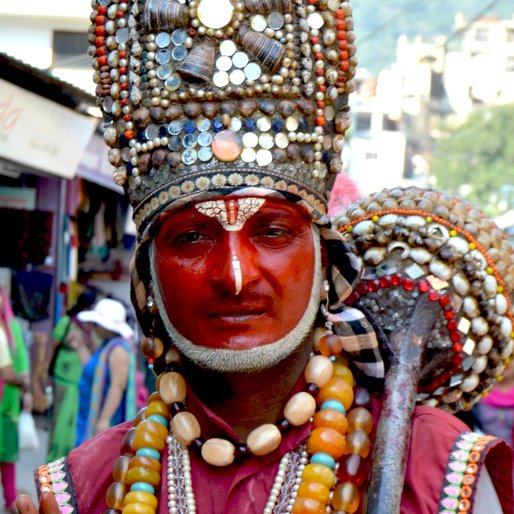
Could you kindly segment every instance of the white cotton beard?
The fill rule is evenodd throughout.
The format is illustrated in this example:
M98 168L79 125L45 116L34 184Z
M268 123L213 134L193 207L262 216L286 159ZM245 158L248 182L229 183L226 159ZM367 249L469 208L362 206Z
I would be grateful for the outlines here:
M173 325L169 319L164 303L158 280L155 272L154 241L150 245L150 256L151 278L154 286L153 291L156 304L163 323L173 343L186 358L199 366L213 371L225 373L230 372L254 372L270 368L291 355L308 337L316 318L320 302L320 294L323 278L322 274L319 232L316 226L312 225L315 256L314 275L309 302L303 316L295 327L287 334L277 341L250 349L240 350L216 349L196 344L181 335Z

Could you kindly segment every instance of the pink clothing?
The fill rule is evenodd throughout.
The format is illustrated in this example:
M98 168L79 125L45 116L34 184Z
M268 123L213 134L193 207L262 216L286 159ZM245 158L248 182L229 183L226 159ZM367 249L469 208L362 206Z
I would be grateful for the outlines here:
M16 489L16 475L15 463L10 463L4 462L0 464L0 469L3 492L5 503L5 507L7 508L13 505L16 499L17 494Z
M494 407L507 408L514 408L514 387L507 390L502 390L497 387L491 391L491 393L484 397L480 402Z
M236 464L223 468L215 468L205 463L195 452L191 451L192 477L198 514L261 514L267 500L278 468L280 457L306 439L309 432L309 425L288 431L281 446L269 456L257 458L251 456L241 464ZM415 409L412 420L412 440L401 507L402 514L434 514L439 512L439 503L449 455L456 438L468 428L461 421L439 409L421 406ZM101 514L105 509L105 495L108 487L113 482L112 471L115 459L121 454L119 449L124 435L131 426L130 421L98 435L69 454L67 464L80 514ZM487 450L492 459L486 459L486 464L503 506L504 512L512 512L512 455L507 446L495 441ZM203 407L196 409L188 396L188 405L198 418L206 436L226 434L235 437L231 429L221 420ZM167 514L166 465L163 465L158 514ZM164 451L161 462L166 463L167 450Z

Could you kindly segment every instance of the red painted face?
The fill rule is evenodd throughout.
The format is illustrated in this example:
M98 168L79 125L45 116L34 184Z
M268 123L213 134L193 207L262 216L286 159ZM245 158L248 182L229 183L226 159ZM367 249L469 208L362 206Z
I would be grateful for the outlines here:
M155 267L163 299L170 321L182 336L197 344L213 348L240 350L268 344L281 339L298 324L308 305L313 283L315 260L313 239L310 222L300 209L284 200L268 199L257 209L247 215L243 225L234 230L225 223L226 217L217 215L211 211L206 215L197 209L204 204L191 205L169 215L162 224L155 238ZM225 202L227 217L236 219L238 213ZM234 267L234 257L240 262L240 280Z

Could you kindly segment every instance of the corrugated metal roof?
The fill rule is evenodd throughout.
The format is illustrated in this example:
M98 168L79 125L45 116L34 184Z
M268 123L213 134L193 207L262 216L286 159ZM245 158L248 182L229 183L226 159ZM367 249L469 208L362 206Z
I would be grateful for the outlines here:
M32 66L4 53L0 53L0 78L1 78L27 90L44 97L71 109L82 111L86 107L96 106L96 99L94 96L72 84L55 77L48 72Z

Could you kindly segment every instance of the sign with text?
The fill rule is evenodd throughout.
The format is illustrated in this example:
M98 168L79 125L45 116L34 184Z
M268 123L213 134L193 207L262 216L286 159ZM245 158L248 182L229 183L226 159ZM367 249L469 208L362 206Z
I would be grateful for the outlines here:
M73 177L82 155L96 127L97 122L95 118L79 114L52 101L27 91L8 82L0 79L0 157L26 165L37 170L68 179Z
M95 133L91 138L82 156L78 167L75 174L80 177L115 191L123 195L123 189L114 183L113 178L114 167L109 163L108 156L108 147L103 138L100 134Z
M6 187L0 186L0 207L4 208L8 208L28 210L34 210L36 207L36 189L32 188L28 188Z

